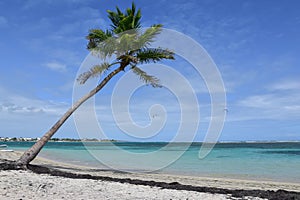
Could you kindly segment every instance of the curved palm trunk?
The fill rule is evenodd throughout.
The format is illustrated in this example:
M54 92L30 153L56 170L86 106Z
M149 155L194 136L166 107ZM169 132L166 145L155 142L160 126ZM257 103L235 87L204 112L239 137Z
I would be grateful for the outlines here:
M27 168L27 166L38 154L44 146L63 124L72 114L77 108L87 100L98 92L107 84L110 79L118 73L123 70L122 66L119 67L112 72L95 88L76 102L59 120L55 123L49 131L45 133L43 137L34 144L31 148L24 152L24 153L16 162L17 165L21 168Z

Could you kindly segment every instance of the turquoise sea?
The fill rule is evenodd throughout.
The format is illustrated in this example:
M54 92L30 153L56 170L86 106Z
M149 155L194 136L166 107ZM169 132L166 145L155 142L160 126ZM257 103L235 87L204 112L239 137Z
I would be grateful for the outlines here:
M142 171L145 166L159 164L173 155L178 154L183 154L170 165L156 171L153 173L162 173L184 175L195 176L237 178L244 179L257 179L286 182L296 182L300 183L300 142L248 143L218 143L205 159L199 159L199 150L202 143L194 143L185 150L185 143L175 143L165 148L168 143L153 143L117 142L112 143L100 142L89 142L84 145L80 142L49 142L39 155L50 159L80 165L86 165L92 168L109 169L110 167L102 163L88 152L88 148L93 154L104 155L113 161L115 170L117 165L122 169L130 170L129 166L136 166L131 170ZM131 156L125 158L119 151L120 149L123 151L133 155L157 152L156 156L137 163ZM0 144L7 144L9 149L18 150L24 150L30 147L34 143L30 142L0 142Z

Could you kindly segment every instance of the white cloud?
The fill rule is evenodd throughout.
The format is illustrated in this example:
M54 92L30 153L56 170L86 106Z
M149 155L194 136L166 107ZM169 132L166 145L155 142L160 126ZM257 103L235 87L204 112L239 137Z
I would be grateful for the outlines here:
M277 82L273 84L269 84L265 89L265 93L261 94L254 94L244 98L236 102L232 102L228 105L229 109L226 121L236 121L259 120L293 120L300 119L300 82L296 80L283 80Z
M244 120L268 119L279 120L287 120L296 119L300 118L300 93L289 92L291 93L284 92L284 94L279 92L280 93L272 93L259 95L255 95L249 96L242 100L238 102L235 109L239 110L239 112L232 113L234 114L229 113L229 119Z
M9 137L39 137L53 125L57 120L67 109L70 105L66 103L62 102L54 102L46 100L42 100L32 97L27 97L10 92L5 89L0 87L0 136ZM59 135L62 133L64 137L76 137L75 132L74 125L70 119L63 126L57 133L58 137L62 137Z
M65 109L66 111L66 104L62 103L54 103L47 101L43 101L35 99L26 98L21 96L16 96L12 97L8 100L1 100L0 105L0 109L3 115L4 113L11 114L44 114L53 115L57 116L62 114Z
M260 108L267 108L275 106L275 97L272 95L253 95L255 96L250 96L239 102L239 105L247 107Z
M9 92L2 88L0 88L0 111L1 115L10 114L38 114L36 113L43 114L41 113L46 114L57 116L63 114L63 112L67 109L68 105L67 103L61 102L56 102L27 97L16 94L13 94Z
M46 63L45 66L54 71L62 72L66 72L67 70L67 66L64 64L63 64L56 62L48 62L50 63Z
M280 91L289 90L296 90L300 91L300 81L292 80L285 80L287 81L283 81L279 83L276 83L268 87L268 89L273 90L282 90Z
M4 104L0 104L0 109L2 112L17 113L26 113L30 114L39 113L44 113L44 109L42 108L35 107L33 106L25 107L19 106L15 104L9 103L2 103Z

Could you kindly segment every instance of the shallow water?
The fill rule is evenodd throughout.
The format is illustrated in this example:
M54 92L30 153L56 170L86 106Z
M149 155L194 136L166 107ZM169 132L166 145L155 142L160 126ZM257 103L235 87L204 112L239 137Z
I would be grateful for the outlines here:
M131 171L150 171L157 168L157 173L165 173L198 176L220 177L249 179L258 179L287 182L300 182L300 142L260 143L218 143L206 158L202 159L198 158L201 143L193 143L190 147L185 143L177 143L167 146L167 143L146 143L124 142L107 143L105 142L89 142L84 145L80 142L49 142L41 152L42 156L53 160L80 165L87 165L94 168L113 168L118 170ZM9 149L24 150L31 146L33 142L0 142L0 144L7 144ZM174 162L167 166L163 163L170 158ZM140 155L144 155L141 160L136 160ZM155 151L155 156L148 156Z

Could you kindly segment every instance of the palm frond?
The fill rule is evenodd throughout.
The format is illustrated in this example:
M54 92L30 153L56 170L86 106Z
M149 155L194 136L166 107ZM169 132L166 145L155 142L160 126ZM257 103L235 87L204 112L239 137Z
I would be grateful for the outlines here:
M124 15L121 10L117 7L116 8L117 12L112 12L114 11L107 10L108 16L109 20L110 19L112 23L111 27L114 29L116 29L119 25L120 20L124 17Z
M162 25L160 24L154 24L156 25L152 25L150 28L146 29L146 31L139 36L136 42L137 42L136 46L140 47L138 48L144 48L151 44L153 42L155 37L160 33L161 33L162 29Z
M111 32L107 30L104 32L103 30L99 29L91 29L86 37L89 41L88 45L87 46L88 49L91 50L97 47L98 44L106 40L111 37L112 37L112 32Z
M126 31L133 29L140 28L141 11L139 9L136 13L136 8L134 3L132 4L132 8L128 8L124 14L117 6L116 9L118 11L114 12L109 10L107 10L109 19L110 19L112 23L111 28L112 26L112 31L117 34Z
M116 52L118 52L120 54L125 54L134 49L138 49L137 48L135 44L136 39L137 35L137 33L135 29L131 29L133 30L127 31L125 32L117 35L116 41L118 45L116 45Z
M119 43L118 45L118 41L113 37L111 37L98 44L92 51L93 55L95 55L101 57L103 59L110 57L114 54L115 54L118 49Z
M99 65L96 65L94 66L89 70L88 71L81 74L79 76L77 79L77 80L80 84L84 84L88 79L96 77L101 75L107 71L111 66L113 65L105 62Z
M150 43L154 42L155 38L162 30L162 25L160 24L153 25L144 31L140 29L141 10L136 8L134 2L131 7L122 12L117 6L115 11L107 11L111 24L112 29L105 31L98 29L91 29L87 37L89 41L88 48L93 54L102 58L106 58L116 55L116 60L120 65L123 70L128 66L133 66L132 68L135 74L139 75L142 80L148 84L152 85L154 87L159 87L159 81L156 77L148 75L148 74L135 66L135 65L140 64L157 62L166 59L174 59L174 53L168 49L156 48L149 48ZM82 74L78 77L78 81L82 84L86 82L89 78L97 76L102 74L112 66L107 63L105 63L92 67L90 70Z
M155 88L159 87L163 87L160 84L160 83L159 79L154 76L148 75L146 72L135 66L133 66L132 69L135 74L139 76L140 80L141 80L147 84L150 85Z
M174 60L174 52L171 51L166 49L156 48L142 48L144 49L140 49L136 52L136 56L140 64L141 63L146 63L155 62L153 63L160 61L164 59L169 59Z

